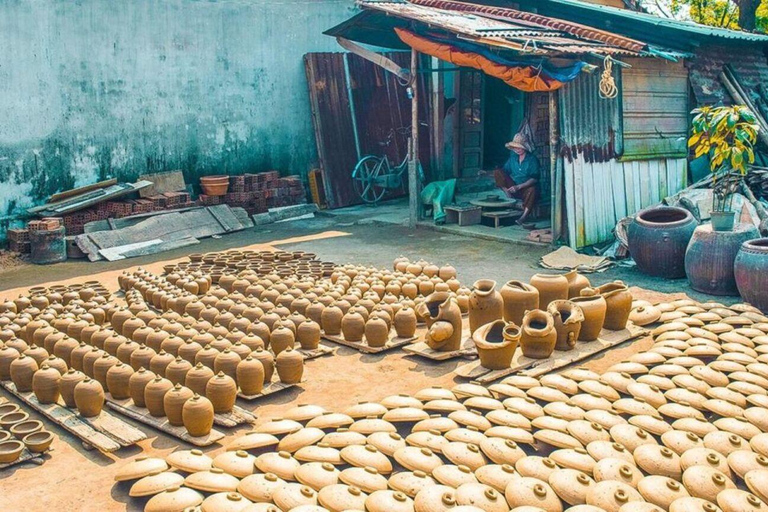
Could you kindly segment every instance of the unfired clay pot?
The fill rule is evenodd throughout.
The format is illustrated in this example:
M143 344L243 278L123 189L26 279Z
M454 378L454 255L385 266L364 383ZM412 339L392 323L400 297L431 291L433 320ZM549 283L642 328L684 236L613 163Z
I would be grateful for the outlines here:
M165 394L163 400L163 407L169 423L174 426L183 426L182 410L185 403L195 395L190 389L178 384L176 384L173 389L172 389Z
M580 307L569 300L557 300L550 303L547 309L548 313L553 316L555 329L557 333L557 339L555 349L562 351L568 351L573 349L579 336L584 316Z
M578 340L587 342L596 340L602 330L606 315L607 305L603 296L599 294L594 289L589 288L582 290L582 296L571 299L572 302L581 308L584 318L582 323Z
M212 403L206 398L196 394L184 403L182 410L182 421L189 434L194 437L199 437L208 435L212 429L214 421L214 409Z
M382 347L386 345L389 337L389 327L385 320L379 317L371 316L365 325L365 338L369 347Z
M345 341L358 342L362 341L365 331L365 319L362 314L356 311L348 311L343 317L341 321L341 328Z
M584 288L590 287L590 281L586 276L579 274L576 270L572 270L564 274L564 275L568 281L568 298L578 297Z
M47 404L56 403L60 396L59 384L61 379L61 375L58 370L52 368L45 364L41 368L35 372L33 376L32 387L34 393L40 403Z
M11 362L9 371L11 379L19 392L28 392L32 391L33 375L38 369L38 364L33 358L22 353L19 357Z
M394 320L394 326L397 336L403 338L409 338L414 336L417 325L417 320L415 311L411 308L406 306L399 309L395 315Z
M441 351L455 351L461 348L462 321L461 312L456 300L452 298L449 292L435 292L426 298L422 303L417 306L417 311L426 321L428 330L425 336L425 341L431 349Z
M277 355L282 351L289 347L293 347L295 343L295 334L289 329L282 325L278 325L271 333L270 341L273 352Z
M59 387L60 395L66 406L74 409L76 406L74 399L74 392L75 386L86 378L85 374L71 367L69 371L62 376L59 382Z
M295 384L300 382L303 374L304 358L301 353L291 348L289 348L277 355L276 360L276 369L281 382L288 384Z
M554 350L557 339L557 333L554 327L554 320L551 314L541 310L534 310L526 313L521 330L520 346L524 356L536 359L543 359L549 357Z
M503 320L496 320L496 321L483 325L473 333L472 337L477 349L481 365L486 368L494 370L499 370L509 368L520 338L520 330L516 325L508 323Z
M98 381L86 377L84 380L76 385L74 391L74 400L79 413L85 417L94 417L99 415L103 407L105 398L104 389Z
M138 407L145 407L144 391L148 383L152 381L155 377L155 374L145 368L141 368L131 376L129 380L129 392L133 402Z
M525 312L539 308L539 291L531 285L520 281L512 280L504 284L500 291L503 301L503 317L505 321L514 323L519 326L522 322Z
M320 325L311 319L308 319L297 326L297 340L300 344L301 348L307 350L312 350L317 349L319 344L321 333Z
M263 387L265 383L265 374L264 367L261 361L255 358L251 355L249 355L238 364L236 372L238 384L242 393L246 395L256 395L262 392Z
M568 298L569 288L568 280L564 275L558 274L536 274L529 279L531 285L538 289L539 293L539 307L545 311L551 301L558 300L564 300Z
M222 372L220 372L208 381L206 388L206 395L213 405L215 413L224 413L231 412L234 406L237 396L237 385L233 379Z
M502 318L503 316L504 303L501 294L495 290L496 282L489 279L481 279L474 283L472 292L469 299L469 318L470 330L472 333L481 326Z
M335 305L331 305L323 310L321 314L321 324L325 333L329 335L337 335L341 334L341 325L343 314L342 309Z
M616 281L600 286L597 290L605 299L607 306L604 328L611 330L623 330L626 326L631 311L632 295L627 286L621 281Z
M173 384L167 379L158 376L148 383L144 390L144 401L147 408L152 416L159 417L165 416L164 403L165 394L173 388Z

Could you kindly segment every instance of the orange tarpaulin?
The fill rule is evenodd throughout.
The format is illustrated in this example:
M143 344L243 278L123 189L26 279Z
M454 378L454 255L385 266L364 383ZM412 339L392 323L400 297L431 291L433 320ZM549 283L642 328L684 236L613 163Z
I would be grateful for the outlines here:
M458 66L475 68L482 71L486 74L500 79L509 85L526 92L551 91L558 89L565 83L542 75L540 70L533 66L508 66L497 63L479 54L459 49L448 44L435 42L404 29L395 28L396 33L401 40L415 50L454 64Z

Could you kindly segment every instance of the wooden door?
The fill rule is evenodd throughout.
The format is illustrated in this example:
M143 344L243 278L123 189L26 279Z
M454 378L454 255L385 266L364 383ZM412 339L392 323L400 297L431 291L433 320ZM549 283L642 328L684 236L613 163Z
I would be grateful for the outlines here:
M459 177L475 177L483 168L483 146L484 106L484 74L478 71L468 70L461 70L460 75L459 103L460 108L459 119L460 144L459 159Z

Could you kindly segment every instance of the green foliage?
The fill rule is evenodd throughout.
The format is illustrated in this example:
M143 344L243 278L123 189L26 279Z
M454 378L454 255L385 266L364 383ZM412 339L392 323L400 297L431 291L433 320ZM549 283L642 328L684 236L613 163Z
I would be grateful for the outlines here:
M668 5L669 14L678 19L688 18L698 23L710 26L733 29L739 29L739 2L730 0L669 0ZM755 17L756 31L763 32L768 32L768 0L762 0L757 8Z
M716 176L721 171L731 169L745 175L748 164L754 163L754 145L757 140L757 133L759 128L754 115L750 109L742 105L726 107L707 107L697 108L692 112L695 116L692 121L692 133L688 141L688 147L693 149L697 158L706 154L710 155L710 169Z

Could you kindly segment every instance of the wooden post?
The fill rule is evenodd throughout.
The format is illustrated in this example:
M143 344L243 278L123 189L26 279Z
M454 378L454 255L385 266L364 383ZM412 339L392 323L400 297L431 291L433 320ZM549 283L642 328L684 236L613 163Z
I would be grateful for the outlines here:
M432 134L432 140L433 166L432 168L437 172L432 175L443 176L444 130L444 73L438 71L431 74L431 80L432 86L431 90ZM440 69L442 66L442 61L434 57L431 59L433 68Z
M548 92L549 102L549 131L550 153L550 171L551 175L554 179L551 180L551 206L552 242L554 245L562 235L562 225L563 221L562 216L563 180L560 174L558 164L558 157L559 151L558 147L559 137L558 131L559 121L559 115L557 90Z
M412 48L411 55L412 104L411 113L412 129L409 160L409 228L415 228L419 217L419 204L420 200L419 195L418 169L419 153L419 119L418 102L419 98L418 75L418 52Z

